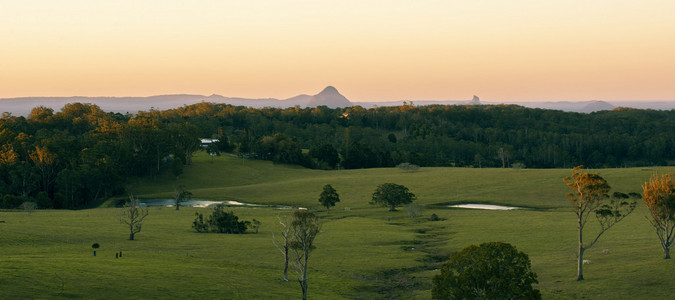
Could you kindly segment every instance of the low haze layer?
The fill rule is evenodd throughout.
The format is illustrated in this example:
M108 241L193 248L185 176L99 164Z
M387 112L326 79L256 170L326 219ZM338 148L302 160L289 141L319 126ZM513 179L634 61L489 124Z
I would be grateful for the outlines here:
M270 107L286 108L298 106L303 108L308 107L326 106L331 108L359 106L366 108L372 108L378 106L397 106L407 103L415 105L476 105L515 104L527 107L587 113L605 110L611 110L618 107L627 107L645 109L667 110L675 109L675 101L667 101L657 102L649 101L615 102L611 103L603 101L580 101L570 102L566 101L550 102L513 102L509 103L483 102L475 94L471 100L445 100L441 101L419 100L375 102L354 102L345 97L334 86L328 86L316 95L309 95L303 94L286 99L276 99L272 98L256 99L226 97L219 95L212 95L208 96L183 94L171 95L162 95L146 97L29 97L0 99L0 113L7 112L17 116L27 116L35 106L44 106L59 111L65 104L75 102L96 104L105 111L123 113L133 113L155 109L165 110L202 102L219 103L257 108Z

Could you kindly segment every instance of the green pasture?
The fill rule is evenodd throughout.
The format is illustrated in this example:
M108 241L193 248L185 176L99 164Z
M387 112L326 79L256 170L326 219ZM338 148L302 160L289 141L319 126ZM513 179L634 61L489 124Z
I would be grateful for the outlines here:
M395 168L322 171L307 169L298 166L276 165L268 161L249 160L227 156L216 157L213 161L203 151L196 155L193 166L186 166L183 174L177 177L166 175L162 177L139 180L133 183L130 188L134 195L144 198L173 198L173 185L184 184L193 194L193 199L210 200L233 200L247 203L292 205L302 207L321 208L317 200L324 184L331 184L341 196L339 207L367 208L373 192L379 184L390 182L404 185L417 195L419 204L430 205L461 203L472 203L501 204L546 209L567 208L568 204L564 199L567 189L561 178L571 175L571 169L521 169L433 168L422 168L418 171L410 172ZM665 171L664 167L619 169L591 170L600 172L617 191L628 192L641 192L640 185L655 171Z
M565 197L566 187L561 179L572 170L535 170L448 168L423 168L416 172L391 169L320 171L225 156L212 159L201 153L178 179L169 176L134 181L129 189L140 198L171 198L174 184L184 184L199 200L232 200L249 203L290 205L316 209L324 225L310 260L309 299L430 299L431 279L448 255L469 245L490 241L509 242L529 255L539 279L538 287L546 299L666 299L675 291L672 260L663 260L657 238L646 219L646 210L643 206L605 234L597 245L586 252L585 280L577 283L575 258L576 232L575 217ZM282 256L271 241L280 229L278 219L289 215L291 210L272 207L231 207L241 219L263 221L259 233L236 235L197 233L190 228L196 211L208 213L208 208L171 208L153 207L135 241L128 241L128 229L119 222L119 208L107 207L116 201L111 200L100 208L73 211L39 210L32 212L0 211L0 281L0 299L98 298L159 299L298 299L301 293L293 271L289 272L290 281L282 282ZM411 219L403 208L394 213L368 203L376 186L386 182L403 184L418 196L417 203L424 207L422 217ZM640 185L656 168L598 170L617 191L640 192ZM449 203L486 203L528 207L532 210L490 211L446 208ZM333 184L342 200L328 213L317 202L323 184ZM95 258L90 245L95 242L101 245ZM432 212L441 217L442 221L428 221ZM122 251L122 258L114 258L117 251ZM587 236L596 228L589 225Z

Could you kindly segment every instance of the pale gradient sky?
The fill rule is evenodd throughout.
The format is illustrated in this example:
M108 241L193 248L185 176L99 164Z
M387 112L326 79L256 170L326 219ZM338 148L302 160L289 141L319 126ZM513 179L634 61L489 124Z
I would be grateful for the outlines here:
M189 1L167 0L124 0L106 1L84 0L0 0L0 98L30 96L142 96L179 93L259 98L286 98L301 94L314 94L331 84L352 101L423 100L468 100L475 94L485 101L634 100L675 100L675 1L669 0L545 0L449 0L441 1L365 0L315 1L295 0L207 0Z

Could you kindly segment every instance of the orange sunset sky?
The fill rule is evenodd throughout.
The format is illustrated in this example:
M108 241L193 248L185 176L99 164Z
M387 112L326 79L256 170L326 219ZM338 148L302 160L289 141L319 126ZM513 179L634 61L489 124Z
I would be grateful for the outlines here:
M469 100L474 94L487 101L675 100L675 1L565 0L388 1L214 0L187 1L123 0L110 1L72 0L0 0L0 98L34 96L143 96L180 93L256 98L287 98L300 94L314 94L330 84L352 101L438 100Z

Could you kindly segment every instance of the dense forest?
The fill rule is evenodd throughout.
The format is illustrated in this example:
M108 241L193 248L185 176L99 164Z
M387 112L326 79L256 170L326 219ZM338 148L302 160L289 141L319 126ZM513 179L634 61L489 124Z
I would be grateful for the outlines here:
M27 118L3 114L0 125L0 205L6 208L14 208L27 201L36 202L40 208L79 208L124 192L127 179L134 176L180 175L185 165L190 165L192 154L201 148L200 138L218 139L206 149L215 156L225 152L243 157L323 169L387 167L408 163L422 166L568 168L583 164L589 167L619 167L669 165L675 164L675 111L618 109L587 114L528 108L512 105L484 106L414 106L411 102L395 107L379 107L368 109L357 107L331 109L324 106L313 108L271 108L257 109L220 104L201 103L163 111L153 110L132 115L105 112L93 104L71 103L58 112L44 107L35 107Z

